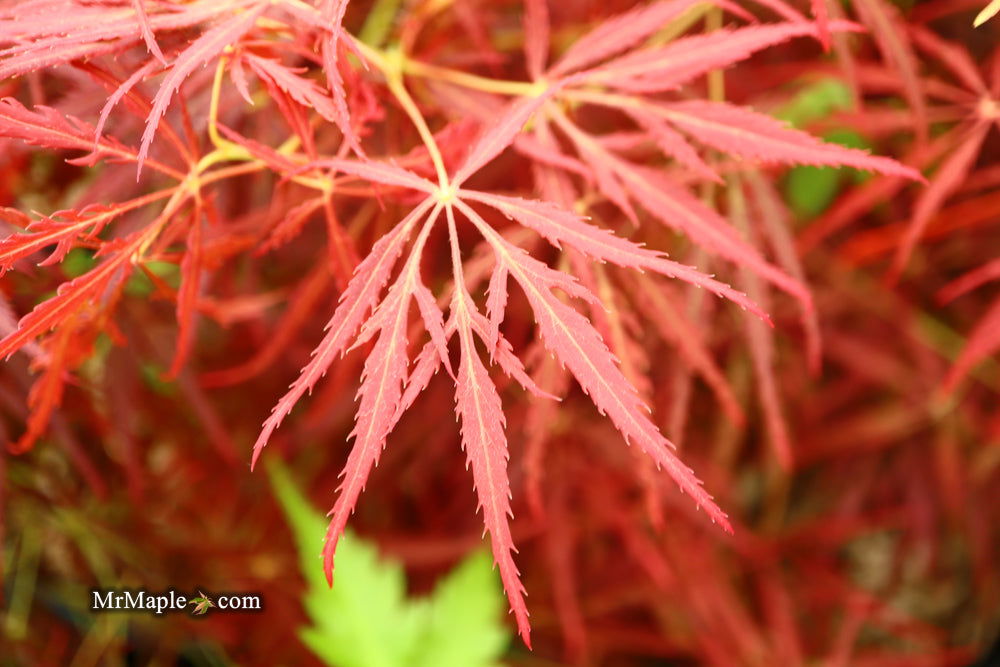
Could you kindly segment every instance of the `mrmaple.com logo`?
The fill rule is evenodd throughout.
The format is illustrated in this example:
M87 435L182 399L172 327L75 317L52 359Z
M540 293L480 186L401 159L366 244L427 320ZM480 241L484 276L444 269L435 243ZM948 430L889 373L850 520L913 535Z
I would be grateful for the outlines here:
M262 610L262 595L255 593L227 594L218 594L212 597L199 590L196 595L190 597L179 594L175 589L154 594L144 590L107 589L91 591L91 611L142 611L151 612L156 615L187 610L193 615L204 615L208 610L253 612Z

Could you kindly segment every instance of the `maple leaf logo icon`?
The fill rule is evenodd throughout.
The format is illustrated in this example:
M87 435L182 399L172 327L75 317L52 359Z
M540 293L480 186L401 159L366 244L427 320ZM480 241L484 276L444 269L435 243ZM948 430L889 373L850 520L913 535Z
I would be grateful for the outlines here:
M210 597L209 597L199 590L198 596L189 601L189 605L195 605L195 608L191 611L192 615L202 615L206 613L208 609L216 606Z

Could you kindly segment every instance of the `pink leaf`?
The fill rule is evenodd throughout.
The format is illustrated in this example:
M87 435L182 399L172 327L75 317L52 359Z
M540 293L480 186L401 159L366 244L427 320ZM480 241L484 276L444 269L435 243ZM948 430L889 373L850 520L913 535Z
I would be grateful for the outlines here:
M723 182L719 174L702 159L694 148L685 139L681 134L673 130L664 120L648 110L639 108L628 108L627 112L639 126L643 128L665 155L675 158L680 164L691 170L703 179L719 183Z
M98 123L95 129L94 138L95 144L100 142L103 128L111 111L131 90L136 85L152 72L156 65L156 61L150 61L138 69L116 89L108 99L101 111Z
M745 59L758 51L796 37L817 35L817 29L812 23L794 22L733 29L722 29L703 34L682 38L661 47L635 51L587 72L583 76L585 81L599 83L634 92L660 92L674 89L709 71L723 68ZM856 24L838 21L831 23L831 30L842 31L857 30Z
M394 186L402 187L430 193L436 189L435 184L409 171L385 162L347 160L339 159L324 159L312 163L310 167L329 168L340 172L358 176L367 180Z
M675 18L699 0L666 0L646 7L638 8L602 22L598 27L578 40L573 45L551 68L550 75L562 75L578 70L629 48L659 30L667 22Z
M497 253L498 260L506 263L510 274L522 288L532 308L543 340L547 348L567 366L598 409L609 417L628 442L634 441L660 466L664 466L683 491L689 493L699 507L704 507L711 518L731 533L731 527L726 516L717 506L690 469L683 465L672 451L673 445L663 437L645 414L647 409L640 401L635 390L621 372L600 336L587 319L574 309L561 301L549 290L553 285L537 272L526 270L524 259L468 206L460 201L456 204L477 227Z
M270 79L293 99L304 107L313 109L324 118L332 122L336 122L337 114L333 101L324 94L322 90L314 81L300 77L296 72L276 61L248 54L243 57L259 75Z
M491 124L489 128L483 132L471 149L464 162L452 178L453 187L458 187L473 174L490 161L512 143L532 114L557 91L562 87L562 83L549 86L541 95L517 99L504 111L499 119Z
M348 144L357 155L364 157L365 155L351 120L342 76L338 68L338 39L341 32L340 24L347 2L343 0L336 11L339 15L332 30L332 36L323 42L322 51L323 62L328 84L331 90L335 113L334 120Z
M853 167L922 181L922 177L917 171L888 158L873 156L864 151L823 142L804 132L794 129L771 117L728 104L702 101L689 101L665 104L658 107L668 120L705 144L722 151L752 159L784 163Z
M507 473L508 452L506 438L503 431L504 419L500 398L475 348L470 322L467 314L458 316L458 330L461 352L461 359L456 385L456 409L462 423L462 444L472 468L475 486L486 529L490 534L493 555L499 569L502 582L516 620L520 636L530 648L530 630L527 610L523 597L525 592L512 554L515 549L509 526L510 508L510 490ZM466 312L461 307L459 313Z
M0 240L0 276L12 267L15 262L55 244L56 248L39 266L47 266L62 260L78 238L93 239L110 223L126 213L172 195L171 191L162 191L107 207L93 204L80 210L63 210L28 224L27 233L12 234Z
M447 348L447 337L444 327L443 314L432 294L424 285L418 284L414 292L414 296L421 314L422 319L441 360L445 365L449 373L453 375Z
M0 358L9 358L13 353L64 322L81 308L98 301L114 281L121 278L131 265L130 261L131 255L145 237L140 233L121 239L122 250L86 273L59 286L56 295L42 302L19 321L18 328L0 340Z
M368 357L364 367L355 427L350 435L355 441L341 475L342 479L336 502L330 513L331 518L324 549L324 567L328 581L332 584L336 544L343 532L373 466L377 464L388 435L395 423L395 418L402 394L402 386L408 364L406 331L408 294L398 282L391 290L384 303L389 314L377 342Z
M146 123L137 160L137 177L147 155L158 125L171 99L186 78L199 67L205 64L218 55L228 46L237 41L254 26L256 20L265 9L266 5L260 5L241 14L205 32L177 57L153 100L153 106Z
M230 60L229 67L230 77L239 94L247 104L253 106L254 103L250 92L245 70L243 66L243 60L240 56Z
M426 200L376 243L369 254L358 266L326 328L327 332L323 340L313 353L311 359L289 390L279 401L263 425L262 431L254 445L253 466L272 434L302 396L313 388L337 356L344 352L378 298L379 294L389 278L391 270L414 226L430 207L433 202Z
M743 294L692 268L665 258L663 254L640 246L609 231L583 221L580 217L550 203L471 191L461 190L462 197L472 200L479 201L496 209L537 232L558 248L564 243L593 259L610 262L626 268L647 269L703 287L719 295L727 298L767 320L767 316Z
M491 346L491 350L496 347L498 341L500 324L503 320L508 298L507 284L508 280L508 273L505 265L497 264L491 276L487 292L488 298L486 303L488 324L486 328L484 339Z
M142 35L148 49L163 65L167 64L163 54L157 43L151 27L149 21L145 8L145 0L131 0L136 13L136 17L141 29Z
M655 217L668 226L682 231L708 250L721 255L737 265L745 265L799 300L807 311L813 310L812 298L807 288L800 282L792 278L769 263L754 249L737 236L724 218L690 194L656 173L622 163L621 167L627 185L635 198Z
M65 116L55 109L41 105L32 110L27 109L19 102L12 98L3 98L0 102L0 136L24 140L30 144L55 149L67 149L90 150L94 148L95 134L93 127L72 116ZM110 139L99 143L99 147L113 147L120 149L122 145Z
M979 69L965 46L961 44L944 40L933 32L918 25L910 25L907 30L915 45L929 55L933 56L950 70L963 85L980 95L989 95L988 87Z

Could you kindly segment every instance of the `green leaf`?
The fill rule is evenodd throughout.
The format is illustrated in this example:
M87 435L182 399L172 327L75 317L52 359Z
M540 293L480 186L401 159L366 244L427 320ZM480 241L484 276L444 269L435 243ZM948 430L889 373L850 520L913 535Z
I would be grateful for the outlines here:
M509 642L509 633L500 621L507 604L492 567L492 559L485 550L477 550L439 582L432 595L426 629L421 641L421 651L413 665L432 667L459 667L495 664Z
M870 177L869 173L853 169L841 169L829 167L801 166L789 171L784 184L785 200L799 219L808 219L820 215L831 205L848 177L856 184ZM808 86L775 115L794 126L801 127L817 120L824 118L837 111L851 108L852 101L849 89L840 80L828 79ZM850 129L832 130L823 135L823 140L852 148L867 149L871 146L860 134Z
M74 248L67 253L60 265L66 277L72 279L80 276L93 268L96 264L92 251L82 248Z
M510 637L503 623L504 598L486 551L475 552L439 582L430 599L407 599L404 568L397 562L379 557L376 547L348 532L338 542L334 586L328 588L319 557L327 522L294 485L285 467L275 464L268 467L272 485L294 535L307 588L302 601L312 625L299 631L301 639L324 663L338 667L408 667L412 665L478 667L496 664Z
M827 117L837 111L851 109L853 101L850 88L843 82L838 79L824 79L808 86L803 89L787 104L773 115L800 129L810 123Z
M153 260L145 262L145 267L155 275L163 279L166 284L176 289L180 282L180 272L178 264ZM154 285L143 271L137 270L130 276L124 288L125 293L134 297L147 297L154 291Z

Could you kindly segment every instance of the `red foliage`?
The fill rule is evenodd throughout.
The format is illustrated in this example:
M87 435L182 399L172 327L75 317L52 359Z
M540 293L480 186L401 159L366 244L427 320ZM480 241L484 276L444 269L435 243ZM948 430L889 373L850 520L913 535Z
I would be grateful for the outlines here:
M997 205L995 147L1000 119L1000 50L975 43L942 6L927 20L882 0L854 0L857 24L835 3L666 0L631 7L585 3L410 3L388 27L393 47L359 39L380 11L344 0L119 1L25 0L0 5L0 136L20 179L2 203L0 356L9 359L0 383L7 448L5 494L22 502L0 520L20 558L58 580L262 588L277 607L295 610L294 553L270 539L280 520L259 477L236 463L256 462L270 440L328 490L342 466L323 555L331 579L337 541L350 520L428 578L478 542L457 448L461 446L518 632L535 656L512 648L511 661L621 662L632 656L680 658L715 664L952 664L986 641L1000 584L993 568L1000 429L996 416L1000 300L981 297L999 276L996 212L959 226L956 211ZM855 128L896 159L821 141L766 114L817 71L843 73L859 105L828 121ZM873 173L798 234L775 187L789 165L852 167ZM198 627L238 660L287 660L298 621L268 612L265 618L220 618ZM55 611L36 611L30 624L53 626L53 641L15 636L17 655L41 665L93 650ZM900 597L959 582L940 610ZM94 545L94 535L142 534L135 549ZM38 508L51 505L95 512L71 521ZM298 367L301 371L256 433L255 425ZM163 633L152 652L178 651L176 633ZM72 471L45 453L61 447ZM732 535L706 527L696 507ZM141 642L107 652L145 652Z

